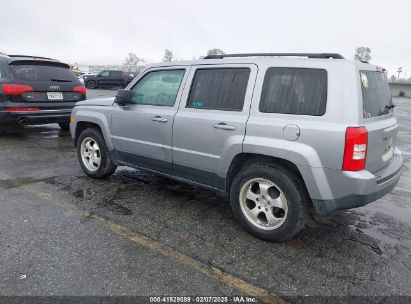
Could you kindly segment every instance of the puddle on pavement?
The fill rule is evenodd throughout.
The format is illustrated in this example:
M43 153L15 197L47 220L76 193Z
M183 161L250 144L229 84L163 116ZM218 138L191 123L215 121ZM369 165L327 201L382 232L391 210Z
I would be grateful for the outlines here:
M82 200L88 200L95 201L98 206L106 208L120 214L125 215L129 215L133 214L132 210L120 204L116 203L114 197L111 198L110 197L106 198L96 198L96 195L89 190L91 189L80 189L73 192L72 193L75 198ZM116 196L117 191L116 190L114 196Z
M366 212L374 215L378 213L381 213L390 217L396 220L402 221L406 224L411 225L411 200L409 197L395 194L396 193L391 193L385 197L360 209L359 209L362 213Z
M30 138L41 139L53 139L61 137L69 137L70 135L68 131L61 130L57 124L50 124L48 125L32 125L21 127L23 126L18 126L14 128L7 131L6 135L11 136L21 136Z
M387 245L394 248L399 245L410 247L411 245L411 236L409 229L411 222L411 216L409 212L411 206L409 201L402 200L402 198L391 194L384 199L370 204L364 207L351 211L349 211L358 216L358 222L350 226L352 229L364 234L378 242L381 247L375 248L369 244L375 252L380 254L385 251L381 249Z
M43 182L51 184L56 184L56 176L51 177L43 178L38 179L38 178L29 177L13 179L0 180L0 188L7 189L17 188L36 183Z

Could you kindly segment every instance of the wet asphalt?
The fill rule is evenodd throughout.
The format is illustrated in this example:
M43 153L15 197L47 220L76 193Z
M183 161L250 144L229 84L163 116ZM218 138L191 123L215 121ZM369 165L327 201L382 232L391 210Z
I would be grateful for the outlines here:
M106 180L91 180L81 170L68 132L59 130L58 125L28 126L0 137L0 295L237 295L243 292L177 261L131 241L71 211L49 202L54 200L71 205L152 239L211 267L216 267L252 285L282 297L291 302L300 302L295 296L372 296L368 300L373 301L373 296L411 295L411 119L411 99L395 99L396 106L395 112L401 127L398 146L402 150L405 163L400 183L392 193L377 201L364 207L348 211L331 218L315 219L292 240L284 243L271 243L254 238L243 231L233 218L228 201L211 192L137 170L119 167L115 174ZM96 90L88 92L88 96L113 96L116 90Z

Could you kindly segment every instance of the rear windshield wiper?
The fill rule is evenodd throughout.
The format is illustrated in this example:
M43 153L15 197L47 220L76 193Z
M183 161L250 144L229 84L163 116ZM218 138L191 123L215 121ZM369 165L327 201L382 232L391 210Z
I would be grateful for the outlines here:
M55 79L54 78L50 79L51 81L56 82L73 82L71 80L59 79Z

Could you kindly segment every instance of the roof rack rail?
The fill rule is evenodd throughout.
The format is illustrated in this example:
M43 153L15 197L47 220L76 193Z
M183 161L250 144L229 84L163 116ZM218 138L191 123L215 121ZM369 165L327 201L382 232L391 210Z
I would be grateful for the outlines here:
M203 58L206 59L221 59L225 58L252 57L305 57L309 58L330 59L343 59L345 58L341 55L336 53L246 53L242 54L229 54L213 55L209 55Z
M22 57L36 59L43 59L47 60L58 61L58 60L51 58L38 56L30 55L8 55L6 56L13 57Z

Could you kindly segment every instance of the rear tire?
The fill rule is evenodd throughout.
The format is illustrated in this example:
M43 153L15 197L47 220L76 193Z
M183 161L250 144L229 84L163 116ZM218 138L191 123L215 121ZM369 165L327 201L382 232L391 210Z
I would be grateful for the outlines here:
M96 89L98 86L96 82L97 81L91 80L86 82L86 87L90 89Z
M257 163L244 168L237 175L234 179L230 191L230 199L231 205L234 215L243 228L251 234L265 240L274 241L284 241L290 239L303 228L309 217L308 207L310 202L300 178L288 169L277 164L273 164Z
M94 128L88 128L83 131L78 138L77 143L77 156L83 171L89 176L96 179L101 179L114 173L117 167L113 162L111 158L103 137L101 133L98 129Z
M70 126L70 123L68 122L62 122L58 123L59 127L63 130L69 130Z

